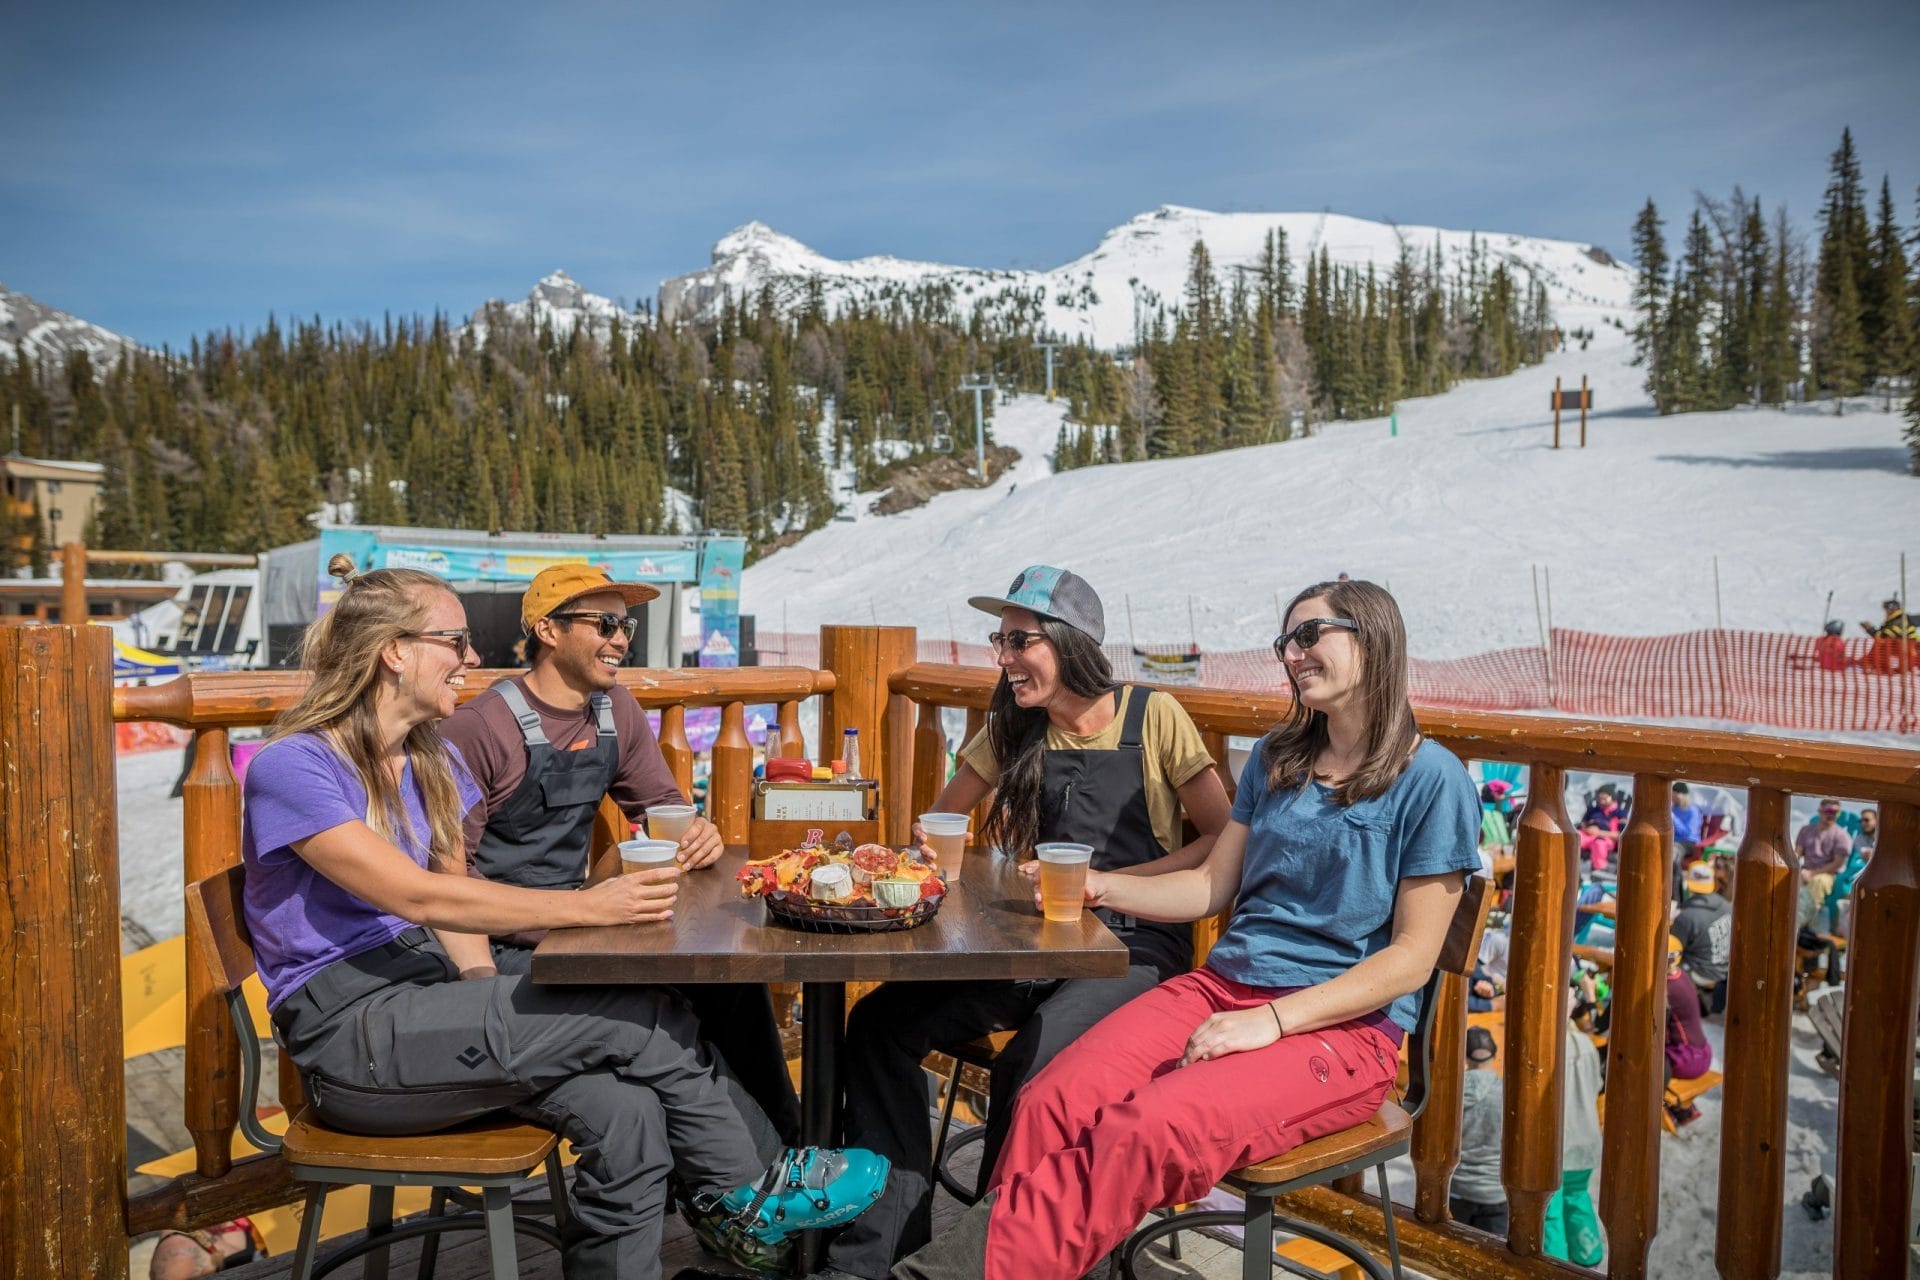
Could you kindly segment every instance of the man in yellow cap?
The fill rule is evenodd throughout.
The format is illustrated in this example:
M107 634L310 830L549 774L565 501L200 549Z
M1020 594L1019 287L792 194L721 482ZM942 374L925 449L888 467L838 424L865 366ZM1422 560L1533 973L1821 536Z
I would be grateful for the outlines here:
M584 882L595 815L603 798L611 796L630 821L639 822L653 806L686 804L644 713L631 693L616 681L638 624L628 610L659 595L650 585L614 582L604 569L584 562L552 565L536 574L523 597L521 616L530 670L489 687L440 725L441 735L458 750L482 792L465 825L468 871L485 878L532 887L576 887ZM681 991L701 1019L704 1034L787 1143L794 1140L800 1116L765 984L699 984ZM447 950L464 977L529 972L535 936L491 939L454 936ZM699 874L720 856L723 838L710 822L697 816L682 839L679 859L685 872Z

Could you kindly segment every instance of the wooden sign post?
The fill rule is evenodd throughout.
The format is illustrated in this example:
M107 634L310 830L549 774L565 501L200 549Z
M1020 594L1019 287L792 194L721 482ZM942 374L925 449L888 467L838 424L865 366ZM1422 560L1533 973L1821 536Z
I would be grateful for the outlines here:
M1580 415L1580 447L1584 448L1586 444L1587 415L1592 403L1592 394L1588 384L1588 376L1583 374L1579 393L1563 391L1560 378L1556 377L1552 401L1552 409L1554 417L1554 439L1553 448L1557 450L1560 446L1560 414L1562 409L1578 408Z

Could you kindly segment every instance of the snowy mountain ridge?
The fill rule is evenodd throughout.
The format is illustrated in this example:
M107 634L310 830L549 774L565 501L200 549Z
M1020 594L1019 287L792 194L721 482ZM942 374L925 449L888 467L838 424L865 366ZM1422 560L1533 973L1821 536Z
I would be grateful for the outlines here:
M652 317L642 310L626 310L611 298L591 292L576 282L563 268L542 277L529 292L525 300L506 303L491 299L474 312L468 326L478 341L484 342L488 331L488 314L496 307L512 318L526 322L535 331L549 324L557 336L565 337L582 325L598 340L606 342L616 318L625 332L651 325Z
M134 340L39 302L27 294L11 291L0 283L0 362L11 363L17 348L24 349L35 364L63 363L72 352L83 351L100 371L111 365L123 351L139 350Z
M1622 339L1614 323L1630 321L1632 270L1602 249L1562 240L1383 223L1334 213L1222 213L1165 204L1110 230L1090 253L1049 271L984 269L910 260L886 255L836 261L756 220L734 230L715 243L709 268L662 282L659 311L664 318L715 319L727 297L750 298L769 288L780 305L796 307L816 288L829 310L880 303L911 289L946 284L962 311L983 303L996 314L1038 313L1047 329L1109 349L1131 343L1137 323L1160 305L1180 305L1193 244L1204 239L1223 289L1258 265L1269 231L1285 231L1296 291L1303 285L1307 261L1325 252L1329 263L1388 273L1405 246L1418 269L1437 244L1447 280L1465 277L1476 245L1485 271L1502 262L1520 278L1540 281L1561 327L1596 329L1606 344Z

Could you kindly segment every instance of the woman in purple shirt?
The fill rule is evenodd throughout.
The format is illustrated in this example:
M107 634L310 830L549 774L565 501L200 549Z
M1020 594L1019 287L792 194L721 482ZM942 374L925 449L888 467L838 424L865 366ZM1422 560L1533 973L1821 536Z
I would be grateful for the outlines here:
M478 792L432 726L453 711L474 655L461 602L435 576L395 568L355 575L350 558L336 555L328 570L346 581L338 602L309 632L303 654L314 680L247 771L243 838L246 913L279 1041L300 1072L314 1114L337 1129L378 1134L429 1133L502 1108L564 1134L579 1153L562 1263L568 1277L657 1277L668 1174L678 1173L721 1251L744 1259L795 1230L843 1224L878 1197L888 1166L871 1152L785 1151L775 1156L757 1146L684 1005L662 988L539 987L523 976L458 980L431 930L496 934L527 929L658 922L671 917L678 871L674 866L614 878L578 891L537 890L435 871L461 862L461 819Z

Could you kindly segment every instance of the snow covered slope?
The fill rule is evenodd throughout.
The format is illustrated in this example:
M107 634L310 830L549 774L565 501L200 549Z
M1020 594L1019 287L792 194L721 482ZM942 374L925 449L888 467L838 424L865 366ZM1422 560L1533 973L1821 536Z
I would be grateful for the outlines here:
M1622 346L1553 355L1545 366L1401 404L1397 439L1384 419L1333 425L1314 438L1199 457L1050 473L1047 461L1064 407L1031 396L999 409L993 434L1025 457L991 488L947 493L908 513L832 524L746 570L741 606L768 630L853 620L916 625L926 637L980 639L991 625L962 604L967 595L1001 588L1027 563L1047 560L1082 572L1107 601L1110 635L1126 638L1128 605L1139 642L1185 642L1191 634L1210 649L1257 648L1276 632L1276 598L1343 571L1389 584L1406 611L1415 654L1436 659L1538 641L1531 565L1550 571L1552 624L1618 634L1661 634L1715 625L1715 557L1726 626L1816 633L1828 595L1849 628L1899 586L1900 552L1920 553L1920 479L1907 475L1900 419L1858 400L1838 419L1829 406L1656 417ZM1575 386L1583 372L1592 376L1596 408L1583 452L1571 417L1563 422L1564 449L1552 451L1548 397L1556 374Z
M45 306L26 294L13 292L0 283L0 361L11 362L17 346L23 347L36 365L50 362L61 364L72 351L85 351L97 369L111 365L123 350L138 349L133 340L59 310Z
M505 304L491 300L475 313L469 324L477 340L484 340L487 330L486 316L492 307L498 306L509 315L527 322L536 331L550 323L557 336L565 336L583 323L597 339L606 340L616 318L626 332L651 324L651 317L642 311L628 311L610 298L590 292L576 282L563 270L556 270L536 283L525 300Z
M830 308L878 300L921 285L946 284L962 311L983 302L1004 313L1039 303L1049 329L1108 348L1132 342L1136 313L1181 302L1192 244L1204 239L1224 287L1230 287L1239 269L1258 263L1269 230L1285 230L1298 289L1308 260L1325 250L1332 263L1390 271L1404 243L1418 264L1438 243L1449 277L1465 273L1475 233L1420 226L1397 226L1334 214L1220 213L1164 205L1110 231L1091 253L1048 272L988 270L879 257L834 261L756 221L737 229L716 243L710 268L666 281L659 290L662 316L714 316L726 296L751 297L768 285L783 304L795 305L816 285ZM1558 322L1567 329L1630 321L1631 269L1598 249L1569 242L1495 233L1478 233L1486 270L1503 261L1523 279L1530 274L1546 288Z

